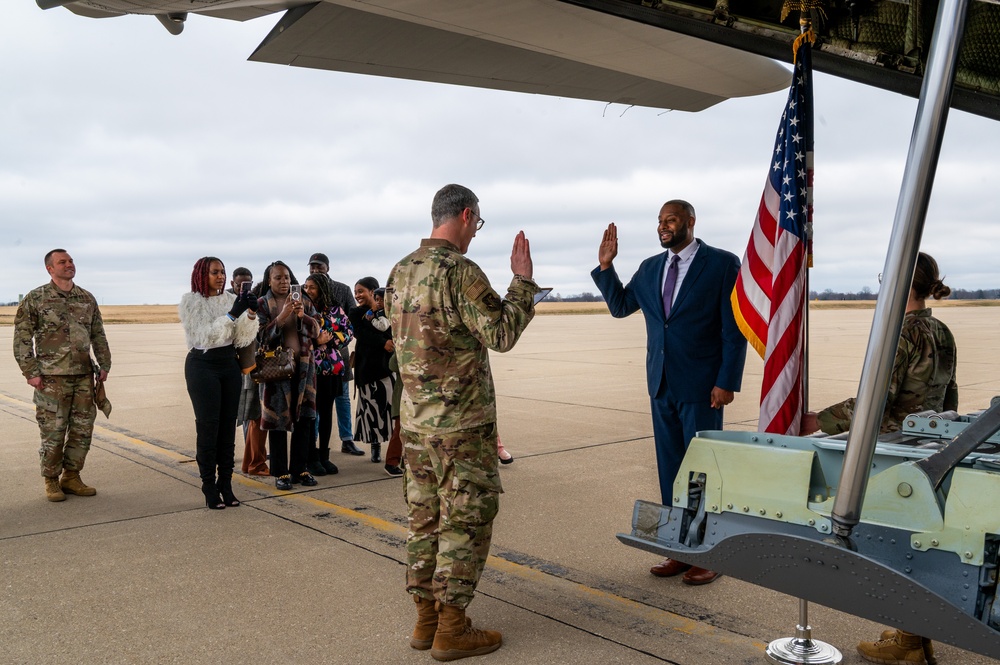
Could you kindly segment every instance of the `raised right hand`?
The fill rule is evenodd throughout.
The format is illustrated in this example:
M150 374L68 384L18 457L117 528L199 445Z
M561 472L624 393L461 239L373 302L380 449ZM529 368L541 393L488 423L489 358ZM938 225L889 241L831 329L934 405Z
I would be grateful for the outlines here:
M608 227L604 232L602 241L599 247L599 263L602 270L606 270L612 266L613 261L616 257L618 252L618 246L617 229L615 223L610 223Z
M533 279L533 264L530 253L530 244L523 231L520 231L515 238L511 256L511 270L516 275L520 275L529 279Z

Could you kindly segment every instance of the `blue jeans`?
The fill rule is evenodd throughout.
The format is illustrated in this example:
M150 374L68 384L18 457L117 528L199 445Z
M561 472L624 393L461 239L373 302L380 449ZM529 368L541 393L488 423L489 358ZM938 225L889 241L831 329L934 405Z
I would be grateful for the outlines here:
M350 382L344 381L341 395L334 399L337 418L339 434L341 441L353 441L351 414L350 393Z

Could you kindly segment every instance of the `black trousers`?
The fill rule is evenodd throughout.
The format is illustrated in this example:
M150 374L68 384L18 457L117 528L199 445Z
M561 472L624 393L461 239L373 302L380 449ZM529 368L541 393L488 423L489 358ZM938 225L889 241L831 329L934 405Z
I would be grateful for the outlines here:
M305 472L309 451L313 441L315 426L314 418L300 418L294 425L294 429L291 436L290 456L289 457L288 432L275 430L268 431L268 442L270 453L270 471L272 476L277 477L289 474L297 476Z
M235 432L242 378L235 349L232 345L206 351L191 350L185 360L185 376L188 393L192 402L196 421L196 459L202 481L215 484L217 469L219 479L231 478L234 466Z

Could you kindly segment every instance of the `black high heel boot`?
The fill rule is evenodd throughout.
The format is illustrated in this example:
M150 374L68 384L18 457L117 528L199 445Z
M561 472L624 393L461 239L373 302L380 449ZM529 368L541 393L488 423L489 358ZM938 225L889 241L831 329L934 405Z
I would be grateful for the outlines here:
M215 483L207 481L203 481L201 488L206 501L206 505L209 509L216 510L224 509L226 505L222 500L220 493Z
M241 505L240 501L235 496L232 490L231 476L225 478L221 477L217 481L216 486L218 493L221 494L221 498L224 506L233 507L237 507Z
M381 449L381 443L371 443L371 462L375 463L382 462L380 453Z

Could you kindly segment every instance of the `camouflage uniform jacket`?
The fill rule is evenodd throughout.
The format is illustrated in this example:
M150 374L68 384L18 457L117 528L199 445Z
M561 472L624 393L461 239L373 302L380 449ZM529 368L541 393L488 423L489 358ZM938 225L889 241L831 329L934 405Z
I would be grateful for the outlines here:
M879 433L898 431L904 418L909 414L926 410L942 411L958 409L958 393L956 381L957 350L954 338L947 326L931 316L931 308L926 308L906 313L894 361L887 398ZM851 398L817 413L817 418L822 431L828 434L837 434L848 430L854 413L855 399Z
M96 300L91 293L75 285L67 295L50 282L29 292L21 302L15 315L13 347L14 355L24 376L29 379L44 375L79 375L93 373L90 352L91 346L101 370L111 371L111 356L99 308Z
M534 315L533 296L540 290L533 281L515 275L504 300L493 290L480 267L463 256L455 245L443 239L423 239L419 248L396 264L388 280L385 302L392 329L403 388L400 414L402 428L416 433L447 433L496 422L495 394L487 349L505 352L512 348Z

